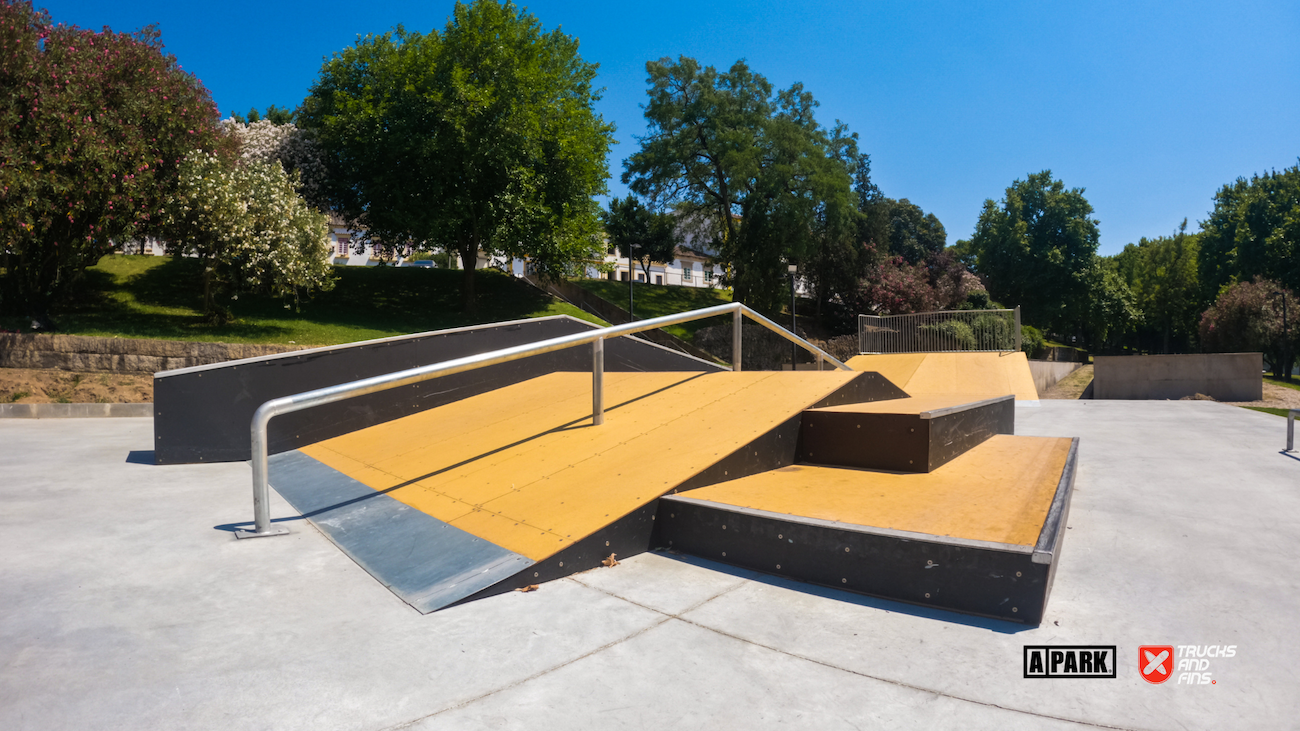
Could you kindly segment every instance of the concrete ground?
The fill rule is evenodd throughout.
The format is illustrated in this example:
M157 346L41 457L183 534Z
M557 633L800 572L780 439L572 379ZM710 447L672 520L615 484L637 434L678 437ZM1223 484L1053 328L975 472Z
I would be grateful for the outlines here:
M1284 420L1211 402L1045 401L1017 408L1018 434L1082 437L1080 464L1067 535L1044 625L1030 628L841 593L679 556L652 553L540 587L421 616L363 571L305 521L290 520L291 536L236 542L228 527L251 518L250 471L244 463L161 467L150 464L151 422L146 419L0 420L0 729L480 729L762 728L1151 729L1293 727L1300 716L1297 675L1300 530L1300 460L1282 453ZM1117 645L1117 679L1023 679L1022 647L1040 644ZM1209 660L1213 685L1148 684L1138 676L1138 645L1236 645L1235 657ZM286 503L274 498L273 516L293 517Z

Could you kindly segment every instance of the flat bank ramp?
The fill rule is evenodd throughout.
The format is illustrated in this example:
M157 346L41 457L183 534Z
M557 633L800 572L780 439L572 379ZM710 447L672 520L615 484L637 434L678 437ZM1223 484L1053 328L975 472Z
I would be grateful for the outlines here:
M1020 352L958 352L954 353L917 353L860 355L847 360L847 364L855 370L877 372L912 396L932 394L980 393L1014 394L1017 401L1035 401L1039 398L1025 353Z
M605 373L605 424L592 426L590 373L554 373L271 457L270 484L354 559L413 606L426 612L479 596L556 578L596 566L610 554L629 555L649 548L658 498L677 489L724 480L790 465L795 458L803 410L906 395L874 373L824 372Z

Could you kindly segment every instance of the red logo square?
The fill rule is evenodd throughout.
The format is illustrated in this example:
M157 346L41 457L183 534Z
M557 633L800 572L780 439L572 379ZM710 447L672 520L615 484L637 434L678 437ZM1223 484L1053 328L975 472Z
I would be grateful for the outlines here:
M1174 668L1174 646L1139 646L1139 670L1144 680L1154 684L1161 684L1170 678Z

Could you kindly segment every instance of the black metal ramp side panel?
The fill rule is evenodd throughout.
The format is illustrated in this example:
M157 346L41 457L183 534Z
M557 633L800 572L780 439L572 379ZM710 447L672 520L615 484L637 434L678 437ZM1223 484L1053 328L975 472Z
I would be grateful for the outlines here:
M841 411L810 411L804 412L800 432L800 450L798 461L804 463L907 472L930 472L982 443L995 434L1011 434L1014 430L1014 400L1006 399L999 401L979 402L966 407L948 410L940 416L925 418L918 414L898 413L860 413Z
M855 403L862 403L907 398L908 394L877 372L864 372L847 384L816 404L811 408L820 408Z
M801 422L806 412L794 416L675 487L670 493L683 492L787 466L797 462ZM819 408L847 404L905 398L906 394L878 374L872 372L860 374L809 408Z
M399 502L295 450L270 457L270 485L364 569L422 614L440 609L501 580L527 570L534 562Z
M925 472L929 457L929 428L927 422L915 414L899 414L807 411L802 416L799 438L798 462L824 465L909 472Z
M960 456L995 435L1014 433L1015 402L1010 398L972 408L958 410L927 420L929 424L928 434L929 440L928 471L932 471Z
M1032 562L1030 552L1015 552L937 536L920 538L883 531L873 532L840 524L745 510L670 495L660 500L655 545L749 569L849 591L925 606L1031 624L1041 623L1049 584L1049 566Z
M254 410L269 400L314 389L588 330L594 325L571 318L549 318L504 325L494 325L282 355L157 375L154 382L155 461L164 464L249 460L250 456L250 426ZM591 349L581 346L406 386L277 417L269 425L269 452L286 451L558 371L590 371ZM605 363L607 371L708 371L722 368L640 340L619 337L606 343Z
M461 604L565 577L602 566L607 557L614 555L621 559L649 551L657 512L657 501L653 501L552 556L537 562L526 570L509 577L457 602Z

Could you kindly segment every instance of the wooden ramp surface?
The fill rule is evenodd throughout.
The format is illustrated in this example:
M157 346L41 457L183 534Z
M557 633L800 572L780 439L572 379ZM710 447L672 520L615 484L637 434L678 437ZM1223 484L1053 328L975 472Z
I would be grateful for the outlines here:
M977 393L1014 394L1017 400L1035 401L1039 399L1025 353L971 352L953 353L923 353L860 355L847 361L847 365L859 371L875 371L912 396L935 394Z
M591 422L591 376L587 373L555 373L309 446L298 451L350 478L445 523L533 561L541 561L651 501L850 382L860 374L846 371L825 372L621 373L605 373L605 424L595 428Z
M900 473L802 465L796 465L686 492L681 497L774 513L842 523L953 538L1032 547L1037 540L1060 481L1071 446L1071 439L997 435L931 473Z

